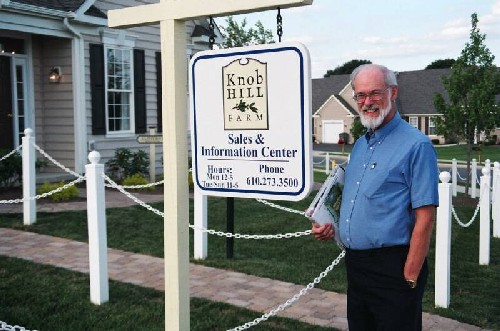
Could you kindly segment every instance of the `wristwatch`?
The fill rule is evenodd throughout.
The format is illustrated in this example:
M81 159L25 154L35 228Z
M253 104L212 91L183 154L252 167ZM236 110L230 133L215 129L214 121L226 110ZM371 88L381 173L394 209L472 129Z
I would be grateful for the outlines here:
M416 280L406 279L406 282L408 286L412 289L416 288L417 284L417 281Z

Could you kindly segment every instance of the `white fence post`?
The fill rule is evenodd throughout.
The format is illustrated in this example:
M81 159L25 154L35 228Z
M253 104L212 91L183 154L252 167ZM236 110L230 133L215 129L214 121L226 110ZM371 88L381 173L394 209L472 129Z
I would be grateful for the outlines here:
M36 203L35 199L30 199L28 198L36 196L36 180L35 167L36 157L34 144L35 140L32 129L28 128L24 131L25 136L22 139L22 172L23 194L23 215L24 225L30 225L36 223Z
M458 170L457 161L454 157L454 159L452 159L452 173L451 177L452 181L452 192L453 196L457 196L457 174Z
M325 174L329 175L329 165L330 161L329 154L328 151L325 155Z
M207 233L199 229L207 229L207 196L203 194L201 190L195 186L194 191L194 253L194 259L205 259L207 256L207 250L208 246L207 239Z
M98 163L100 159L100 154L95 151L91 151L88 156L91 163L86 165L87 199L88 232L89 252L90 295L92 303L99 305L108 301L109 297L107 246L106 224L105 201L104 178L104 165Z
M441 173L439 177L441 181L438 188L439 192L439 205L436 216L436 240L435 263L435 305L438 307L448 308L450 303L450 265L451 247L452 195L451 186L449 182L450 178L450 174L446 171Z
M470 191L471 189L470 194L471 198L476 198L476 190L477 172L477 163L476 159L472 159L471 166L471 181L470 185L471 185Z
M500 162L494 162L493 177L493 190L492 205L491 203L492 208L493 230L493 237L500 238Z
M482 174L480 181L480 222L479 245L479 265L489 265L490 253L490 169L486 167L482 167Z

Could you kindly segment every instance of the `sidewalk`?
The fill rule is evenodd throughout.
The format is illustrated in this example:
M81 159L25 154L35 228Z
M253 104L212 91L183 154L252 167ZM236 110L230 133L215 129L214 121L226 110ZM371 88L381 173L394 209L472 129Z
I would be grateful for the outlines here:
M217 269L194 264L190 264L190 296L223 302L264 313L285 302L307 285L298 285L221 269ZM0 228L0 255L20 258L43 264L53 265L79 272L88 273L88 247L86 243L22 231ZM346 295L314 288L294 304L278 315L299 320L307 323L347 330L346 307ZM110 279L164 291L163 259L109 248L108 253L108 266ZM480 328L435 315L424 313L424 331L487 331ZM42 203L37 210L54 212L66 210L86 209L86 203L82 201L73 203ZM118 192L106 191L107 208L131 205L132 201ZM140 198L148 202L161 200L162 195L142 194ZM15 209L13 205L8 205L11 213ZM7 212L0 208L0 213Z

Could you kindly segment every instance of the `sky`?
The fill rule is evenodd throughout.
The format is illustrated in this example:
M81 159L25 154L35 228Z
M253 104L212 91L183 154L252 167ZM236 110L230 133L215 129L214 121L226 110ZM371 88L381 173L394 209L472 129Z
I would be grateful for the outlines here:
M321 78L327 71L354 59L370 60L371 62L384 65L393 70L400 71L422 70L429 64L438 59L457 58L469 39L471 27L471 14L477 13L479 22L478 27L481 34L486 34L485 45L495 57L495 64L500 67L500 0L359 0L355 1L345 0L314 0L312 5L281 10L283 21L283 34L282 41L298 41L305 45L310 52L312 78ZM272 30L277 42L276 25L277 10L234 16L237 21L247 19L247 27L253 27L259 19L265 28ZM225 26L225 18L216 19L218 25Z

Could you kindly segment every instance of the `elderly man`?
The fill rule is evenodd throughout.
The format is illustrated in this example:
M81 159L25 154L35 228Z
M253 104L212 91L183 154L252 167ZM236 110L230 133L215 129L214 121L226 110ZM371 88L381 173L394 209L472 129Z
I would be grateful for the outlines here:
M401 118L394 103L399 92L395 74L384 66L369 64L358 67L351 75L351 82L361 121L367 129L365 136L358 139L354 145L346 171L339 225L340 238L346 249L346 265L348 285L347 302L347 312L350 331L387 331L422 330L422 300L428 272L426 257L433 228L435 208L438 204L438 171L435 151L428 138ZM314 223L312 230L317 239L324 240L331 238L334 230L330 224L319 225Z

